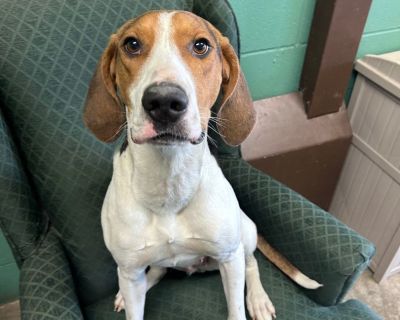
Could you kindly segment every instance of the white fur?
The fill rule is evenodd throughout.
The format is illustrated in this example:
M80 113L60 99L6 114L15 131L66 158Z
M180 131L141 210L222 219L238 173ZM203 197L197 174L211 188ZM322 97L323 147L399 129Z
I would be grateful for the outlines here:
M146 291L159 281L165 272L165 267L173 267L191 272L219 268L228 305L229 319L245 319L244 296L245 278L247 285L247 305L251 316L262 320L271 318L275 311L260 282L257 263L253 255L257 240L256 226L241 210L232 188L223 175L215 159L210 153L207 141L194 145L187 143L171 146L158 146L151 144L134 144L133 139L135 134L140 131L146 121L140 102L144 89L155 81L164 81L168 77L183 87L189 95L190 107L186 120L192 134L199 134L200 125L193 79L170 39L170 26L172 13L163 13L160 18L158 40L137 82L132 85L130 98L134 109L127 115L128 127L128 148L121 155L119 151L114 154L114 172L102 207L102 224L105 242L117 263L120 291L116 299L115 308L119 310L125 307L128 319L143 320ZM146 275L145 270L150 265L150 270Z
M293 280L300 285L305 288L310 289L316 289L322 287L323 285L312 279L311 279L299 271L293 276Z
M175 12L166 12L160 14L158 25L158 32L152 50L145 67L141 68L141 72L138 76L135 82L132 83L130 91L130 100L133 107L133 112L127 114L128 120L128 128L134 139L136 135L140 135L142 129L148 123L141 102L144 91L151 84L164 81L170 81L182 87L186 93L189 100L188 109L184 117L183 121L189 132L189 137L195 139L199 137L201 133L200 116L197 106L197 99L194 80L189 70L175 45L171 39L171 31L172 27L171 19Z

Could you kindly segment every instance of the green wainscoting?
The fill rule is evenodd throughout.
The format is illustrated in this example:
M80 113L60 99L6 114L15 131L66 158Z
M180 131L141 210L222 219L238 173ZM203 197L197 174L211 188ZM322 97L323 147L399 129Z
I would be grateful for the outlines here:
M358 53L358 58L368 54L379 54L387 52L400 50L400 1L396 0L373 0L372 5Z
M242 55L242 66L247 79L254 99L259 99L287 93L297 90L299 83L309 31L316 0L229 0L236 13L241 33ZM358 58L367 54L378 54L393 51L400 50L400 0L373 0L372 5L358 53Z
M253 98L258 99L283 94L297 90L305 53L308 35L315 4L315 0L229 0L237 16L241 33L242 55L242 65L250 86ZM358 53L358 58L367 54L378 54L391 51L400 50L400 0L373 0L372 6L360 47ZM18 270L5 239L0 230L0 304L16 298L18 293Z
M308 36L315 4L315 0L240 0L229 0L237 17L240 31L242 56L241 63L254 99L258 99L290 92L297 90L304 58Z
M14 300L15 300L18 295L18 284L19 272L17 266L13 257L10 249L6 241L2 232L0 230L0 304Z

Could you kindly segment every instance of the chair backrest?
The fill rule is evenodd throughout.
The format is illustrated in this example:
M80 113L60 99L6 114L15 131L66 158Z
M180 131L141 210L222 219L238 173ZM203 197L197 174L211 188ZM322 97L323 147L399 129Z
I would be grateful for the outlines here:
M178 9L192 11L213 23L230 39L234 47L238 50L238 38L236 20L226 0L172 0L146 1L124 0L2 0L0 4L1 19L0 26L0 95L3 115L8 126L37 203L25 205L39 216L45 211L52 225L58 232L70 260L81 302L85 305L109 294L117 285L115 265L103 242L100 221L101 206L112 172L112 157L114 146L99 142L82 124L82 109L88 85L99 57L107 42L109 35L127 20L151 9ZM18 233L10 236L18 239Z

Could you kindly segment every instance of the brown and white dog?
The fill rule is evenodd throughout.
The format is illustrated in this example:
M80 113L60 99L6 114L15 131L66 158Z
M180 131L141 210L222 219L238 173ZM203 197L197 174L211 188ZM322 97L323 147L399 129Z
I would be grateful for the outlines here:
M252 102L235 53L227 38L208 22L191 13L182 11L152 11L126 23L112 36L100 60L89 89L84 114L84 122L101 141L113 141L123 128L127 127L127 143L113 156L114 172L102 207L102 224L105 242L117 263L120 291L117 296L115 306L118 311L124 307L128 319L143 319L146 291L158 282L168 266L190 272L220 269L228 307L229 319L245 319L244 296L245 282L247 289L247 306L250 316L258 320L269 319L275 315L275 310L260 281L257 263L253 255L257 242L256 225L241 211L232 188L223 175L215 159L210 153L206 138L211 109L222 89L222 105L215 121L224 140L230 145L238 145L246 138L253 126L255 118ZM317 288L319 284L303 275L278 256L274 262L288 273L294 281L308 288Z

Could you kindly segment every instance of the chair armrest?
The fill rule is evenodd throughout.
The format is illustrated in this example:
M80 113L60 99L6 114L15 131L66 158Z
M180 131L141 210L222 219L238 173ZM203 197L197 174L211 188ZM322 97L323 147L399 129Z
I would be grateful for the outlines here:
M14 256L19 267L24 259L31 255L39 240L43 230L46 228L46 219L42 218L39 212L38 207L27 176L19 156L17 148L13 141L12 136L5 121L1 109L0 112L0 229L4 234L12 250Z
M284 255L305 274L323 284L324 286L316 290L305 290L307 295L315 301L325 306L334 305L340 302L355 281L368 265L375 251L374 246L367 240L352 230L328 213L315 205L297 193L258 170L240 158L224 157L217 159L226 177L231 184L237 196L241 207L256 224L259 232L273 246Z
M20 293L21 319L83 319L78 300L75 291L73 281L68 262L63 249L54 231L50 231L34 255L25 260L21 268L20 277Z

